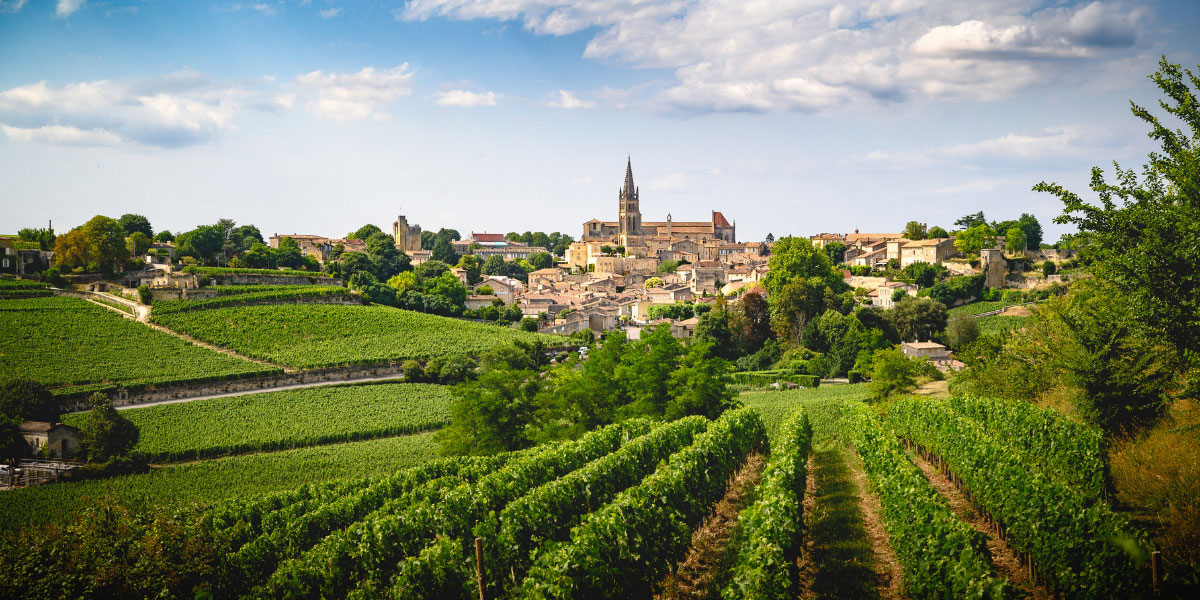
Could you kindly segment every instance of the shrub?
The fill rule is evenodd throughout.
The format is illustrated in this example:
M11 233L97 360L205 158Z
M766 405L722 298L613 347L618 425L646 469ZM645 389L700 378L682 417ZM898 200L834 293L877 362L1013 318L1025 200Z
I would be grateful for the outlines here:
M141 303L147 305L151 304L152 300L152 293L148 285L143 284L138 286L137 290L139 297Z
M952 348L959 349L973 342L979 337L980 331L976 319L968 317L954 319L949 321L946 332L947 336L947 340Z
M869 386L870 396L876 400L883 400L890 396L912 391L916 386L916 377L920 371L920 366L899 349L878 350L874 356L874 366L872 374L872 380Z
M416 359L411 359L404 362L402 365L405 380L411 382L424 382L426 378L426 374L420 363Z
M1042 272L1044 276L1047 276L1055 274L1057 270L1055 263L1049 260L1048 260L1043 263L1042 268Z

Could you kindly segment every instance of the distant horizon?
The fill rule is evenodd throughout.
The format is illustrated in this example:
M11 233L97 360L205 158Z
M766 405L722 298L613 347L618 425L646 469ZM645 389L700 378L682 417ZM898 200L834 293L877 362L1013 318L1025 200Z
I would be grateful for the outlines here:
M702 221L714 209L738 224L738 240L854 231L899 231L910 219L951 229L956 218L982 210L990 221L1035 214L1051 244L1072 228L1051 222L1062 210L1056 198L1030 191L1038 181L1057 181L1087 198L1092 166L1139 168L1155 145L1129 110L1130 99L1160 115L1158 90L1148 78L1161 55L1192 69L1200 62L1200 4L1184 0L1134 1L818 2L803 6L727 4L697 0L666 4L611 0L549 1L416 0L386 4L326 0L248 4L0 0L0 52L15 58L0 75L0 171L6 204L23 209L0 220L0 230L43 227L50 218L66 230L96 215L143 214L158 230L185 231L226 217L264 231L343 235L367 223L389 225L398 207L422 228L494 232L557 231L578 237L587 219L613 220L626 157L631 156L645 215Z

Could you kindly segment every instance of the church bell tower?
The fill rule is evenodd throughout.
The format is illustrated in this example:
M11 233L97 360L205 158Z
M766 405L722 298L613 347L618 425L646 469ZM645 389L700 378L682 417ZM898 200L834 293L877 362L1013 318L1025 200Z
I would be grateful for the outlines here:
M623 188L619 192L619 235L634 235L639 236L643 235L638 190L634 183L631 166L631 159L627 157L627 166Z

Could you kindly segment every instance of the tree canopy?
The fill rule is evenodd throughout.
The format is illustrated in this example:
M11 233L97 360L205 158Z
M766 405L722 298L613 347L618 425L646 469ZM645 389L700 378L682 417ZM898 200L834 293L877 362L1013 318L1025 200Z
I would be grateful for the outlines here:
M153 238L154 232L148 219L144 216L136 214L124 214L117 220L127 236L131 235L135 232L140 232L148 238Z

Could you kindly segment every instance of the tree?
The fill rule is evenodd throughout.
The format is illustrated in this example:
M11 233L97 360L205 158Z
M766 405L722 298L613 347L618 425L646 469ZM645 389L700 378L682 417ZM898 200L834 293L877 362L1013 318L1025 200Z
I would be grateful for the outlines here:
M355 274L364 272L369 273L373 273L374 267L373 263L365 253L357 252L344 252L340 258L342 276L345 281L349 281Z
M1027 239L1022 229L1018 227L1011 227L1005 233L1005 246L1009 253L1017 253L1024 252L1026 248Z
M873 357L872 379L868 386L871 397L876 400L882 400L893 395L912 391L916 386L916 377L919 372L919 365L898 349L887 349L877 351Z
M410 256L399 251L395 246L395 240L391 235L381 232L376 232L366 239L366 251L373 264L375 276L382 281L389 279L399 273L412 269Z
M724 305L721 308L699 315L693 338L693 343L705 343L710 344L714 355L727 360L733 360L739 357L739 346L734 340L732 325L733 320L731 312Z
M271 250L270 253L274 266L281 267L295 268L304 264L304 255L301 251L297 242L292 237L288 236L281 239L277 248Z
M118 268L122 268L129 258L129 254L125 244L125 234L118 221L98 214L82 226L56 239L55 246L55 264L67 268L76 268L80 267L104 273L111 273Z
M152 240L140 231L134 231L126 240L126 247L131 257L135 258L143 256L151 246Z
M770 307L765 297L759 291L751 291L742 296L738 302L734 303L731 312L730 326L735 340L738 346L744 353L753 354L759 351L772 337Z
M1043 241L1043 234L1042 227L1036 217L1027 213L1022 213L1017 222L1026 237L1028 249L1039 249Z
M118 412L109 397L97 391L90 396L89 401L92 407L82 427L82 442L79 450L90 462L105 462L113 458L126 455L136 446L140 433L137 426Z
M1056 273L1057 267L1054 262L1050 260L1046 260L1042 266L1042 271L1043 275L1047 277Z
M553 267L555 263L554 258L551 254L544 252L538 252L540 253L535 253L528 258L528 262L533 266L534 270L544 269Z
M40 250L47 251L53 250L55 241L55 236L53 228L24 228L18 231L18 239L29 242L38 242Z
M177 255L182 256L192 256L204 262L213 262L223 247L225 239L224 229L218 225L202 225L191 231L180 234L176 239Z
M171 231L167 230L162 230L156 234L153 238L155 242L166 243L175 242L175 235Z
M367 240L373 235L382 231L380 228L373 224L366 224L355 231L346 235L346 239L352 239Z
M454 388L455 397L450 406L450 424L434 435L441 453L447 455L487 455L524 448L532 444L526 432L533 419L535 406L533 399L541 389L542 381L533 370L515 370L501 362L492 368L484 370L476 381L459 384Z
M959 251L968 256L978 256L983 248L992 248L995 244L995 233L989 225L985 223L981 223L972 226L957 235L954 244Z
M7 416L22 421L34 421L57 422L61 414L61 408L58 402L44 385L27 378L17 378L0 383L0 416Z
M503 257L499 255L492 255L484 261L481 268L482 274L487 275L499 276L504 274L505 270L505 261Z
M798 344L810 320L821 314L826 309L825 292L826 288L819 278L806 279L797 279L787 284L778 292L770 296L772 329L780 340Z
M918 221L910 221L906 223L903 233L903 237L910 240L921 240L926 238L927 236L926 226Z
M848 287L844 282L840 271L835 269L832 261L827 254L814 246L808 238L785 237L776 242L768 263L769 270L762 282L770 297L774 296L793 280L815 278L838 293Z
M972 343L979 337L980 331L976 319L968 317L964 317L950 320L947 326L947 341L949 346L957 350L961 349Z
M775 241L775 237L772 233L768 233L765 238L765 242L770 243Z
M844 262L845 253L847 248L842 242L836 241L825 245L823 249L834 265Z
M927 234L927 238L932 239L941 239L950 237L950 234L946 230L939 226L935 226L929 230Z
M668 420L690 415L700 415L710 418L715 418L727 410L741 405L735 398L737 394L730 389L732 367L728 361L713 356L711 344L701 342L692 344L685 355L681 358L679 367L670 374L669 388L671 392L671 400L666 407L665 416Z
M1193 88L1200 88L1200 76L1161 57L1158 70L1150 76L1168 99L1159 102L1163 110L1182 121L1190 131L1168 129L1151 111L1131 102L1133 115L1150 126L1149 136L1161 145L1161 152L1150 152L1141 179L1133 169L1126 170L1114 163L1115 179L1111 184L1100 167L1093 167L1090 188L1099 196L1100 204L1091 204L1056 183L1041 182L1032 189L1057 196L1064 204L1063 213L1054 219L1057 224L1071 224L1094 238L1095 259L1091 267L1096 276L1112 281L1132 304L1134 317L1156 330L1178 348L1191 353L1200 352L1200 269L1194 268L1200 261L1200 179L1200 102Z
M446 237L439 236L435 242L430 256L434 260L438 260L448 264L456 264L461 256L456 253L450 240Z
M130 236L135 232L140 232L148 238L153 238L154 232L148 219L142 215L132 214L123 214L118 221L126 236Z
M668 274L675 273L680 265L680 262L676 260L671 260L660 263L657 269L657 274Z
M924 262L915 262L910 264L903 269L905 276L913 280L921 288L926 288L933 285L948 273L947 269L943 266Z
M415 268L416 275L422 280L431 280L439 277L449 272L450 268L448 264L444 262L436 260L430 260L422 263Z
M466 271L466 281L467 285L476 285L481 280L482 270L482 264L476 256L472 255L462 255L456 266Z
M632 405L629 410L632 414L647 415L662 415L667 401L671 394L671 375L684 351L683 346L671 333L670 325L665 323L643 331L641 341L627 344L620 356L620 365L617 369L616 378L621 382Z
M236 228L230 231L229 236L224 247L226 255L230 257L241 254L247 251L256 244L266 244L259 229L255 225L248 224Z
M954 225L964 230L980 225L986 225L987 221L982 210L981 212L966 215L955 221Z
M662 287L664 283L663 279L658 277L652 277L645 280L644 284L644 288L647 289Z
M899 301L888 314L889 318L904 341L928 340L946 328L947 319L947 310L944 304L928 297L918 298L908 296Z

